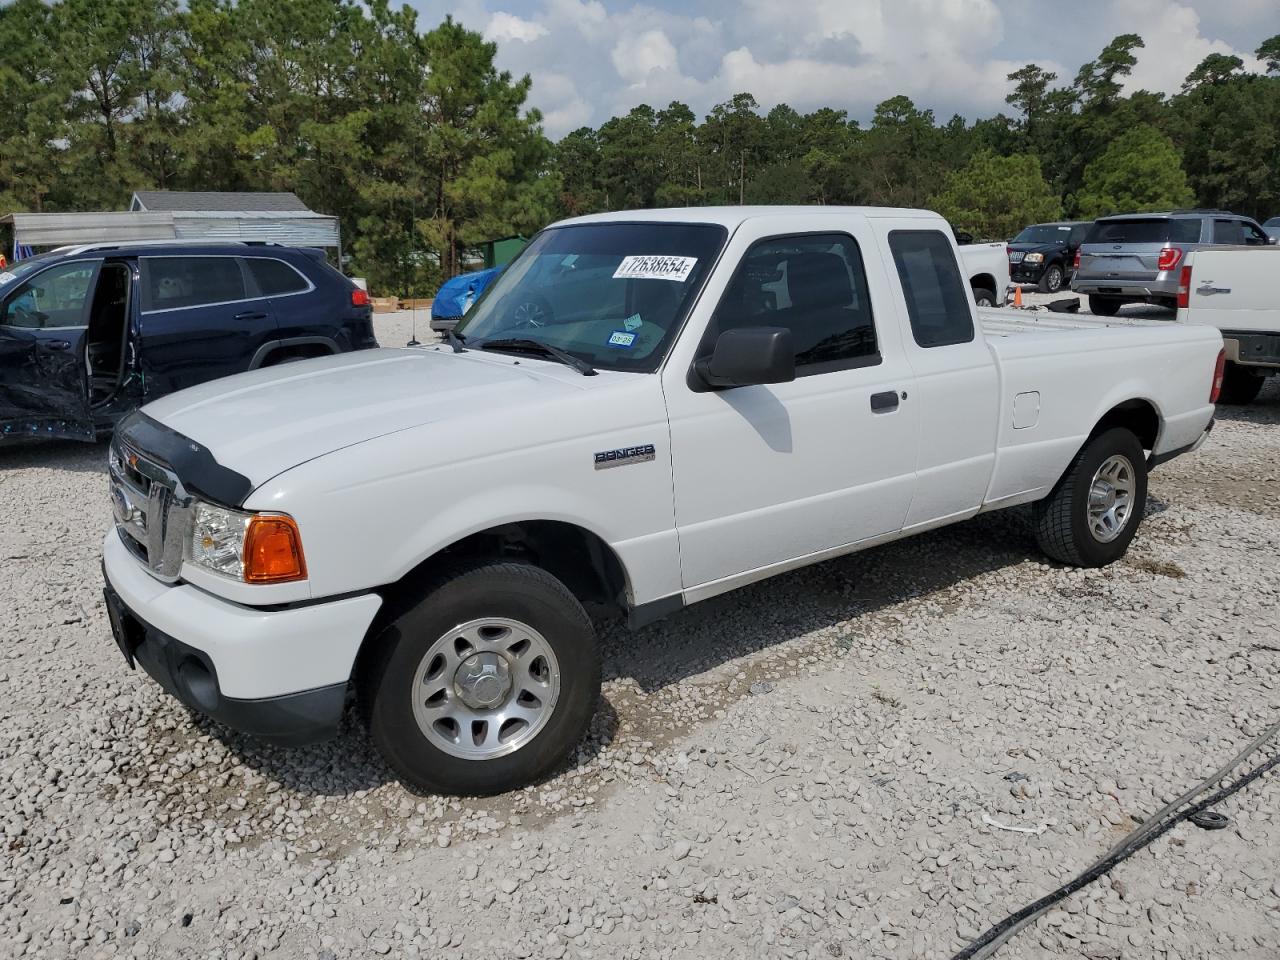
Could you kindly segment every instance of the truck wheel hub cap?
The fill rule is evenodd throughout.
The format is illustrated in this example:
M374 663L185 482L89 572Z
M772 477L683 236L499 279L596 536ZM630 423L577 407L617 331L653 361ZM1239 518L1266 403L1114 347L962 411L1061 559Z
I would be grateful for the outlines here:
M1136 484L1134 468L1128 458L1117 454L1105 459L1093 477L1089 490L1088 515L1090 532L1097 542L1107 543L1115 540L1126 527L1131 513Z
M464 759L487 760L515 752L535 738L552 718L560 690L560 668L554 651L542 634L528 625L509 618L487 617L460 624L433 641L418 664L411 686L413 716L420 731L432 745L450 755Z
M511 688L510 666L504 658L494 652L477 653L464 661L455 672L454 685L458 695L466 705L474 709L484 709L496 706L505 700Z

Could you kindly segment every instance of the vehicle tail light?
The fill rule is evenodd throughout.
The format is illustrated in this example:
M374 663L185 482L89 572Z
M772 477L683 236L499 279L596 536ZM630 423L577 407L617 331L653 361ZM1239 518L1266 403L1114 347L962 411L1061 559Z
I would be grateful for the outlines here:
M1078 272L1081 264L1081 252L1078 248L1074 254L1073 267L1073 272Z
M1189 307L1189 296L1191 284L1192 269L1191 265L1186 265L1181 268L1179 283L1177 290L1177 308L1185 308Z
M1161 250L1158 261L1158 270L1162 272L1171 270L1175 268L1181 260L1183 252L1180 248L1174 247L1168 247Z
M351 304L356 307L369 306L371 302L370 297L367 291L358 287L351 290Z
M1226 358L1225 349L1221 349L1218 354L1214 372L1209 400L1210 404L1216 404L1220 396L1224 379Z
M1011 255L1012 251L1011 247L1010 245L1006 245L1006 256Z
M307 575L300 535L295 521L290 517L279 515L257 515L250 518L246 531L243 550L243 578L248 583L278 583L305 579Z

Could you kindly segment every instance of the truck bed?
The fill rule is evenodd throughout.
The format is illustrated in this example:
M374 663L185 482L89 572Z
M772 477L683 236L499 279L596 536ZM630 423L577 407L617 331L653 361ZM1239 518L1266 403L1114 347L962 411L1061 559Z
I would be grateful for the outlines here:
M1134 317L1100 317L1089 314L1072 314L1051 312L1047 310L1033 311L1009 308L998 309L979 308L978 313L983 332L989 338L1036 332L1095 331L1111 327L1131 328L1136 327L1152 327L1166 328L1172 325L1165 321Z

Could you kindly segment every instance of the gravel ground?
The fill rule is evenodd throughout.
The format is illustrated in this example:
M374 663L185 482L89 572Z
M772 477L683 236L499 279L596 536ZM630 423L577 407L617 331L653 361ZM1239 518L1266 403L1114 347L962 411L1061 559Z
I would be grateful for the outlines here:
M1022 512L1003 513L807 569L704 603L635 633L619 627L604 637L605 701L573 765L545 784L499 799L461 800L411 794L391 779L358 726L331 743L301 750L271 749L193 716L124 664L110 640L99 591L100 538L109 521L102 448L71 444L0 450L0 495L10 621L0 663L0 955L63 957L598 957L945 957L987 926L1075 874L1155 808L1212 770L1280 714L1280 496L1280 381L1273 381L1253 407L1220 409L1220 424L1202 450L1153 474L1148 518L1126 560L1102 571L1074 571L1041 562ZM1222 803L1232 827L1213 833L1182 825L1018 935L1001 957L1259 958L1280 956L1280 788L1270 776ZM378 317L380 338L394 346L408 339L408 314ZM986 825L984 815L1003 824L1044 830L1034 835Z

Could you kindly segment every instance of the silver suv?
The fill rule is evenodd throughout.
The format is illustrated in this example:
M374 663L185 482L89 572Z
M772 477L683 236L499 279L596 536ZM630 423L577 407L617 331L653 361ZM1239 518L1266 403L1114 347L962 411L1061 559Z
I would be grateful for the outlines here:
M1077 251L1071 290L1087 295L1092 314L1114 316L1123 304L1142 302L1176 308L1181 266L1187 254L1201 245L1263 245L1274 243L1253 219L1217 210L1177 210L1170 212L1113 216L1096 220Z

